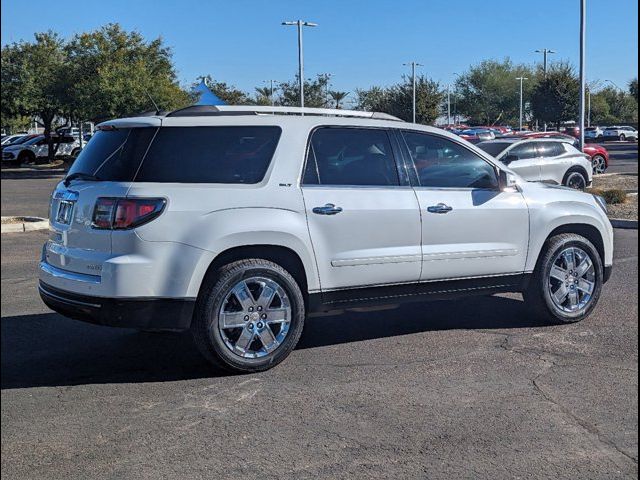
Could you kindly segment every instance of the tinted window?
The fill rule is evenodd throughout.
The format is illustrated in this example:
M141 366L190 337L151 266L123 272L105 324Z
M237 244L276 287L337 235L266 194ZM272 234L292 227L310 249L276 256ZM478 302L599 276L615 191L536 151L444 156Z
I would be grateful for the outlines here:
M315 131L312 136L303 183L308 184L318 183L326 185L399 186L399 178L388 135L385 130L375 129L341 128L322 128Z
M68 174L77 173L83 173L95 176L102 180L115 181L132 181L135 174L155 132L156 128L135 128L104 131L98 131L85 146L70 169Z
M141 182L210 183L226 183L255 184L263 179L277 146L281 131L279 127L264 126L256 127L170 127L160 128L145 158L139 173L135 180Z
M512 144L509 142L479 142L477 146L494 157L496 157Z
M539 157L553 157L561 155L566 152L561 142L537 142L536 146Z
M515 147L508 152L509 161L521 160L535 158L537 155L533 142L522 144Z
M423 134L412 132L402 132L414 163L418 177L419 185L425 187L466 188L498 188L498 183L495 168L485 160L463 146L444 138L433 135Z

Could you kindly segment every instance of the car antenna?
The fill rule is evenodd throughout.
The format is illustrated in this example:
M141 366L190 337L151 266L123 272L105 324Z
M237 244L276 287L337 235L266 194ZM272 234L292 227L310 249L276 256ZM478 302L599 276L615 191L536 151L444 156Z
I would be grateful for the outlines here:
M156 114L160 114L161 111L160 110L158 106L152 97L146 89L145 91L146 95L147 95L151 102L154 106L156 111Z

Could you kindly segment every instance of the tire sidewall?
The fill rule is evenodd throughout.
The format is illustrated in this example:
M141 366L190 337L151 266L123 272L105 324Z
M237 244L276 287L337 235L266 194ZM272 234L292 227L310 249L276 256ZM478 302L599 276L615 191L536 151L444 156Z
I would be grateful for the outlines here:
M542 297L550 314L561 322L568 323L576 322L588 316L597 305L601 293L603 282L603 268L602 261L599 254L593 245L586 240L580 240L576 238L558 244L549 249L545 255L538 280L539 283L537 287L541 289ZM553 265L552 261L560 251L572 246L580 248L588 254L595 267L596 283L591 302L587 308L583 311L572 313L565 312L558 309L551 298L547 283L550 272Z
M565 175L563 185L569 187L569 180L572 175L577 174L581 176L583 181L584 187L583 189L573 189L579 191L583 191L587 188L588 182L588 177L579 169L574 169L576 168L569 170Z
M258 371L267 369L281 362L294 348L301 334L304 322L305 311L303 298L299 288L292 277L284 275L277 269L264 265L240 269L232 274L219 279L211 291L204 305L203 313L206 317L206 328L210 346L218 357L229 367L234 370L245 371ZM218 315L223 303L231 289L239 282L250 277L265 277L276 281L285 291L289 299L292 315L288 333L283 342L275 351L264 357L252 359L248 358L243 358L231 352L225 343L218 327Z

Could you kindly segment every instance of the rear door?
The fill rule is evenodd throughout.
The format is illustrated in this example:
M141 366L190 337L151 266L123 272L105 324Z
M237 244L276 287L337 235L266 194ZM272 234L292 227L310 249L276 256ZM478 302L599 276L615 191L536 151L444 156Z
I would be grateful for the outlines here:
M541 177L540 164L539 158L533 142L526 142L515 145L505 152L499 159L515 172L519 174L522 178L528 181L539 181Z
M529 235L529 219L528 208L522 195L517 189L500 191L496 168L476 153L460 143L438 135L414 131L404 131L402 135L405 141L407 151L415 171L415 188L422 215L422 239L423 261L421 280L426 281L499 275L519 274L523 272L526 260Z
M419 207L414 191L399 171L397 162L398 144L386 129L364 128L324 127L315 130L311 136L302 188L309 229L318 266L322 291L345 288L419 281L421 266L421 221Z
M561 141L554 142L550 141L533 142L540 162L541 181L546 182L561 183L565 173L572 165L574 156L568 153L564 145Z

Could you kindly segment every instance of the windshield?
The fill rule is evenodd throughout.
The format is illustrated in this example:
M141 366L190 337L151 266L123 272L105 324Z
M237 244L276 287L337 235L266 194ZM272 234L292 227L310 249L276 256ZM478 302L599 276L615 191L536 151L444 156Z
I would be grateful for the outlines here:
M113 181L132 181L143 157L156 131L156 128L144 128L121 129L97 132L86 145L70 169L69 174L82 174L90 176L94 176L100 180Z
M494 157L497 157L513 143L507 142L479 142L476 146L480 148Z

